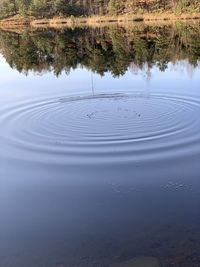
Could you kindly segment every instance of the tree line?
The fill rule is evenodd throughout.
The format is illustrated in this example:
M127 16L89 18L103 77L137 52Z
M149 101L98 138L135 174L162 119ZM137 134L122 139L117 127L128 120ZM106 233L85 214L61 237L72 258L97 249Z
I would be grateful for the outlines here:
M200 6L199 0L0 0L0 16L1 18L10 16L18 14L25 16L46 17L50 17L58 15L74 16L106 15L104 14L117 15L127 13L143 13L159 11L160 12L169 10L176 13L186 12L199 12Z
M115 76L123 75L126 71L131 69L137 71L146 69L151 70L151 68L156 67L163 71L167 68L169 62L175 63L180 60L187 60L191 66L197 67L200 59L200 41L199 26L194 26L182 24L174 26L165 26L159 27L147 26L134 26L133 28L115 27L116 26L101 28L68 29L60 30L40 30L32 32L28 31L22 34L10 33L0 30L0 50L4 57L11 67L16 69L20 72L28 73L30 71L40 73L46 71L53 71L55 75L60 75L63 71L67 73L81 66L98 74L103 75L108 72Z

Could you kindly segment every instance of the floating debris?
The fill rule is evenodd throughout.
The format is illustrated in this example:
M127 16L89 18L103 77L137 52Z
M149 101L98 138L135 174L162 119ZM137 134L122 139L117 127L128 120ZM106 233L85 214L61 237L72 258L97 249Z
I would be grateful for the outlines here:
M64 103L76 101L86 100L99 99L118 99L127 98L131 97L127 94L119 93L115 93L111 94L98 94L92 95L78 96L64 97L59 99L59 102Z

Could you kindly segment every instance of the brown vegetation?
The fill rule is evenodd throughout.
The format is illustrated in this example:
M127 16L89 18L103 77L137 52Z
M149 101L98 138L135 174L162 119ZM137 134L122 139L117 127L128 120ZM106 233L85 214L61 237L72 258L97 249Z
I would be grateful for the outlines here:
M135 15L130 15L108 16L101 16L79 17L72 17L74 16L68 17L59 16L52 18L37 19L34 17L29 17L23 18L25 17L16 16L0 21L0 27L9 28L15 28L19 26L30 26L34 27L49 26L53 27L69 25L93 25L112 23L140 22L141 21L145 22L152 21L168 21L189 20L200 19L200 13L193 13L187 14L189 13L178 15L167 13L159 14L161 13L147 13L149 14Z

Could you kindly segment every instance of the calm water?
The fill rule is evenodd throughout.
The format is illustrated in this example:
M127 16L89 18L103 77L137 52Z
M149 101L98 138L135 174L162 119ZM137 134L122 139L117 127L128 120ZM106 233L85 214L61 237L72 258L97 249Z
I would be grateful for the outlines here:
M121 27L114 26L102 28L66 29L10 32L0 31L0 193L0 267L168 267L200 267L200 163L200 22L190 24L183 24L156 26L132 25Z

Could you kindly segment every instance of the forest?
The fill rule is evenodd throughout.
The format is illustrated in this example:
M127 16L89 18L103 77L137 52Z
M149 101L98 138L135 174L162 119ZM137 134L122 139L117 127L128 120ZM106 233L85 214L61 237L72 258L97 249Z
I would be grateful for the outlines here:
M200 12L200 5L199 0L0 0L0 18L6 18L10 16L18 15L27 16L33 16L39 18L59 16L77 16L108 15L138 14L160 12L158 13L167 12L176 14L180 14L186 12Z
M81 28L57 30L53 29L32 31L28 30L22 33L11 33L1 30L0 33L0 50L6 60L11 67L26 74L30 72L40 73L48 71L52 71L58 77L63 71L67 74L72 70L81 67L85 68L101 75L110 72L114 77L122 75L128 70L134 72L144 72L150 73L151 69L155 67L162 71L168 68L168 63L176 64L176 62L182 60L188 62L191 68L195 68L199 64L200 54L200 42L199 25L178 24L175 26L144 26L140 25L129 28L115 26L98 28Z

